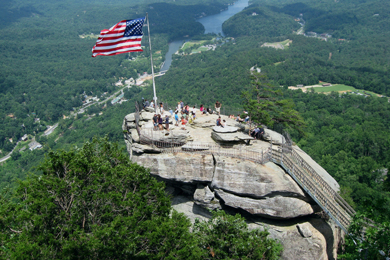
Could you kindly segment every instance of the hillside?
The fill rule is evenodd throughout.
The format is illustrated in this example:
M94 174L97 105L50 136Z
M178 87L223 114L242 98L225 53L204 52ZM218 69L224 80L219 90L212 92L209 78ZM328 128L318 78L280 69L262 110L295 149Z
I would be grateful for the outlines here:
M345 85L390 96L390 83L388 42L390 30L389 7L386 2L374 0L360 1L336 1L282 0L276 1L260 0L224 23L224 33L235 38L211 51L188 55L175 55L169 71L163 76L156 79L158 98L173 108L180 99L191 105L213 107L216 100L221 101L226 114L242 113L244 106L242 92L251 89L250 68L256 67L266 74L275 85L281 85L282 98L292 99L307 124L303 134L297 131L290 132L294 141L341 184L340 194L356 209L373 218L389 221L390 189L388 173L390 142L390 105L387 98L363 97L352 95L305 93L287 90L287 86L313 85L321 81ZM3 156L14 147L15 141L25 134L36 135L44 149L32 151L27 149L18 153L0 167L0 186L14 185L16 178L24 178L49 150L77 146L97 135L107 135L113 141L121 142L123 137L121 126L123 117L134 110L134 101L153 97L150 84L141 89L135 88L123 93L129 101L118 105L96 106L75 117L66 118L74 108L82 106L85 96L100 97L105 91L109 95L120 89L114 83L149 71L148 52L105 58L91 58L91 48L96 40L92 38L80 38L80 35L98 34L101 29L107 28L118 22L118 17L132 18L146 11L157 20L151 20L152 41L158 63L162 62L169 41L182 34L194 35L203 33L203 27L193 19L201 12L214 13L226 7L227 1L213 2L212 6L206 1L161 1L141 5L131 2L124 5L117 1L96 1L95 6L86 1L69 1L68 4L38 1L2 1L0 11L7 16L1 16L0 30L2 34L0 57L3 61L0 66L0 117L0 147ZM289 48L279 49L261 47L265 43L285 42L291 41ZM40 137L47 126L57 122L60 126L48 137ZM304 20L304 27L298 23L298 18ZM149 44L144 36L142 46ZM273 130L282 131L277 124ZM40 118L40 123L35 123L35 118ZM296 34L301 27L303 34ZM327 38L320 34L330 34Z
M0 66L0 119L0 151L5 152L12 150L13 144L10 139L17 140L24 135L43 131L34 122L34 118L40 118L43 126L53 124L65 115L69 115L75 107L80 107L87 96L101 97L104 93L112 94L115 90L114 83L123 78L137 78L140 73L151 72L148 49L141 53L113 57L109 59L91 58L91 49L96 41L95 37L79 37L83 35L99 34L100 30L108 28L123 19L129 19L144 15L149 11L155 54L157 71L163 61L169 40L186 35L194 35L203 33L204 27L193 19L203 14L213 14L226 7L227 1L222 1L206 4L201 1L197 2L180 1L180 5L165 3L146 3L140 6L138 2L123 3L116 0L105 6L106 1L96 1L93 5L86 1L71 1L54 3L50 1L2 1L0 8L2 13L0 23L0 31L2 35L0 55L2 62ZM144 36L143 45L148 46L148 38Z

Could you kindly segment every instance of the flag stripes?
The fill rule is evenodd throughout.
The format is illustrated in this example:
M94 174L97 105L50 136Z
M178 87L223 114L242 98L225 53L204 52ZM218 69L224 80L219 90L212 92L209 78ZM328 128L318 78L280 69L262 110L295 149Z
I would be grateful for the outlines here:
M134 52L143 51L141 47L141 42L143 34L142 32L142 28L145 18L141 18L133 20L125 20L121 21L107 30L107 29L102 30L98 39L95 45L92 49L92 58L100 55L104 56L108 56L115 55L128 52Z

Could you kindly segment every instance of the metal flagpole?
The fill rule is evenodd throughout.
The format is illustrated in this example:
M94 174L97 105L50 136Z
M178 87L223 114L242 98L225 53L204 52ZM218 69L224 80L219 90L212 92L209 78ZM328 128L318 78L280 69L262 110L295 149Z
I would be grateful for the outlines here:
M155 85L154 70L152 54L151 44L150 31L148 15L148 13L146 13L147 25L148 29L149 45L150 53L151 65L152 75L153 89L154 97L155 113L157 113L157 99Z

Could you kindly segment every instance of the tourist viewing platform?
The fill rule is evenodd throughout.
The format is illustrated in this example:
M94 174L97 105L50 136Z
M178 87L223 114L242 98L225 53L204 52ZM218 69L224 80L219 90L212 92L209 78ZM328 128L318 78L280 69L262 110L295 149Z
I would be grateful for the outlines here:
M178 183L186 186L185 191L193 196L194 203L205 208L233 208L251 215L268 219L297 219L315 214L323 214L332 224L333 234L342 231L346 234L355 211L339 196L339 186L332 176L302 150L292 142L288 134L283 135L264 127L264 133L256 139L251 133L255 126L252 122L238 122L230 116L200 113L199 108L195 113L195 119L191 118L183 126L180 120L177 125L175 118L170 112L163 111L162 116L164 122L161 128L153 124L154 109L149 107L125 116L123 124L126 145L132 160L150 169L151 174L178 188ZM196 200L197 193L203 194L207 188L208 199L203 198ZM219 118L224 126L217 126ZM178 116L183 117L179 111Z

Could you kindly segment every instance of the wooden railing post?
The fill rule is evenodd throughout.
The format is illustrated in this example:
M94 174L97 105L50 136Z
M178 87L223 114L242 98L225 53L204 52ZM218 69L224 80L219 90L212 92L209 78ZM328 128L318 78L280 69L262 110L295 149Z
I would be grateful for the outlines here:
M281 147L280 151L281 149L281 157L280 155L281 159L281 163L283 163L283 148Z

